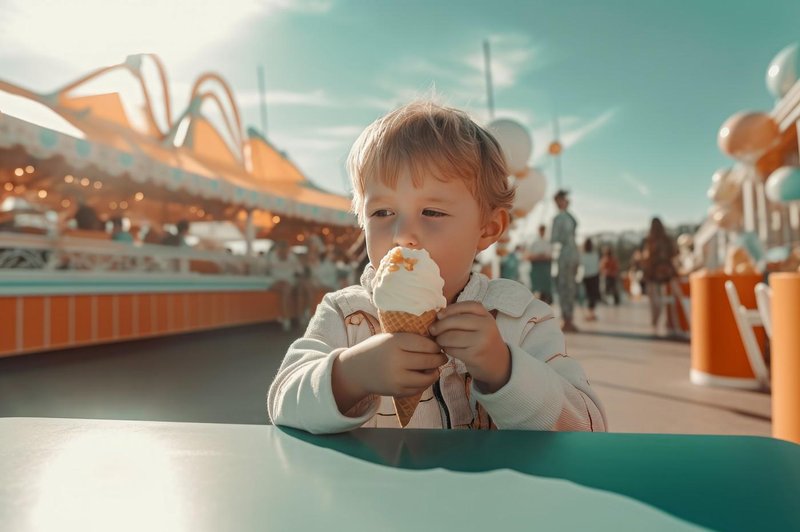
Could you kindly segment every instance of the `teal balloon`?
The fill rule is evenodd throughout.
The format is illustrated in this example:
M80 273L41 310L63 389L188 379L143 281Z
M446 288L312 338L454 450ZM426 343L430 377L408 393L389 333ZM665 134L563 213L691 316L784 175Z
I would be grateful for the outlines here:
M768 68L766 76L766 86L774 98L778 99L782 99L796 82L800 76L800 53L798 53L798 44L794 43L781 50L773 59Z
M800 167L784 166L774 171L767 180L765 188L766 195L771 201L781 203L796 201L800 201Z

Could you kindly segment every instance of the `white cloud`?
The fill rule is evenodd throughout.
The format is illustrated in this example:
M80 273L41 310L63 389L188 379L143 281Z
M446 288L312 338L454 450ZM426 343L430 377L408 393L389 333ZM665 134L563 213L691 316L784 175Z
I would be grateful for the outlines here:
M492 84L495 89L500 89L514 86L519 76L535 68L539 63L540 50L532 44L527 36L516 34L502 34L490 37L490 60ZM462 62L472 68L472 73L465 79L470 86L480 83L484 83L485 75L485 57L482 49L467 56Z
M321 89L305 92L281 91L267 91L266 96L267 105L288 106L286 105L316 107L332 107L338 105ZM261 97L257 91L245 91L237 93L236 98L241 108L254 107L260 105Z
M561 132L561 143L566 148L573 146L595 131L600 129L610 122L617 112L616 107L603 113L591 121L581 124L574 128L569 128Z
M325 12L331 8L330 0L228 0L224 2L213 0L136 0L82 0L79 10L73 2L56 1L5 0L0 19L0 49L14 49L16 54L32 54L57 59L85 71L99 66L117 64L130 54L150 52L158 54L169 64L196 57L200 50L229 39L241 25L255 17L282 11Z
M299 161L308 161L314 159L319 152L342 150L346 155L350 142L340 139L305 137L274 133L270 138L274 145L291 156L292 160Z
M611 108L593 119L589 120L570 115L558 117L560 141L564 149L570 148L581 142L592 133L599 130L608 125L618 112L618 108ZM555 138L555 128L552 120L531 129L534 142L534 164L541 164L549 158L547 149L549 145Z
M328 137L332 137L346 139L355 139L364 130L365 126L353 125L348 125L346 126L322 127L317 129L315 133Z
M626 172L621 175L622 179L643 196L648 197L650 196L650 191L648 186L642 181L633 177L632 175Z

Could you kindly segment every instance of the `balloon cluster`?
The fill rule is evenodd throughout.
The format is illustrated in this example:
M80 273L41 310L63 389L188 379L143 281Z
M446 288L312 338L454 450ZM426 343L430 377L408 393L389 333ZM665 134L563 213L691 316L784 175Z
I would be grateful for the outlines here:
M770 93L778 100L787 96L790 90L797 82L800 77L800 47L795 43L783 49L777 54L768 67L766 78L766 84ZM792 166L783 166L773 171L767 179L766 184L766 195L771 201L782 203L800 201L800 167Z
M515 120L503 118L493 120L488 124L487 129L494 135L501 147L507 167L511 175L508 177L510 185L515 187L515 199L511 210L512 222L524 218L546 194L547 178L538 170L528 165L533 149L533 142L527 129ZM507 246L509 241L508 229L498 241L496 252L498 256L505 256L508 252Z
M753 167L768 153L774 154L781 141L781 131L774 118L766 113L748 111L734 114L724 122L718 133L717 142L721 151L748 167ZM722 228L734 230L741 226L742 218L741 188L745 180L742 170L738 167L733 169L720 169L713 175L708 194L713 203L709 210L709 218ZM778 100L782 100L797 83L800 76L800 49L797 44L792 44L779 52L768 66L766 77L766 86L772 96ZM800 201L800 167L784 166L772 172L766 179L766 194L771 201L778 202Z

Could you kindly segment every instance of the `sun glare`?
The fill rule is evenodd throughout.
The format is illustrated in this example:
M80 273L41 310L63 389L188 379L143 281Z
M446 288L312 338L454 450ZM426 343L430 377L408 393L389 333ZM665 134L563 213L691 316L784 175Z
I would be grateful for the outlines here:
M52 457L42 469L40 496L32 516L35 530L51 530L179 531L186 530L185 509L181 507L178 484L173 465L163 443L147 435L128 432L107 431L99 433L78 436Z
M0 19L0 49L6 45L45 56L57 58L83 70L120 62L130 54L150 52L159 54L165 61L178 62L200 56L206 47L234 35L238 25L260 12L268 11L269 2L263 3L256 0L227 0L223 2L208 0L143 0L135 2L127 0L84 0L80 2L10 0Z

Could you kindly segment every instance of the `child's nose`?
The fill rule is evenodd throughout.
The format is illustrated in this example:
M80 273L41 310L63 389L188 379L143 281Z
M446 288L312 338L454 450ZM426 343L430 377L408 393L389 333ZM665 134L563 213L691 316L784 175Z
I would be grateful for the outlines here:
M395 227L394 244L396 246L400 246L410 248L415 248L419 247L419 239L417 230L410 222L398 219Z

